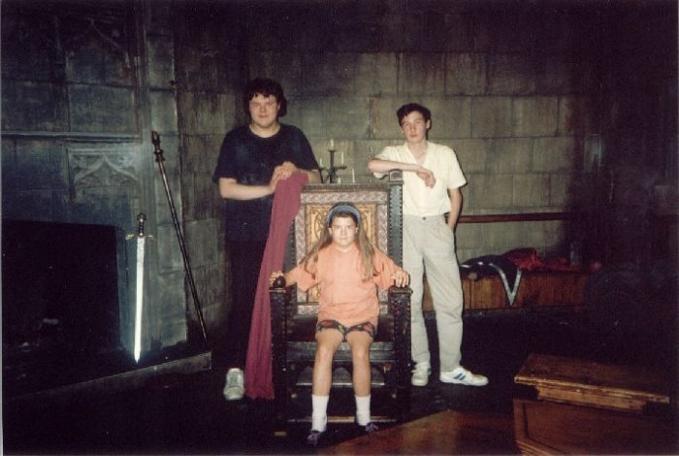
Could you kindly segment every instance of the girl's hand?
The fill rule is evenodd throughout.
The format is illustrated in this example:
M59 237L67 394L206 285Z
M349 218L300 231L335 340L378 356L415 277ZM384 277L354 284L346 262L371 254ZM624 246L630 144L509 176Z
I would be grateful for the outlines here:
M283 278L285 277L283 272L281 271L273 271L269 279L269 286L271 287L277 278L282 276Z
M409 281L409 274L405 271L401 269L397 271L392 274L392 278L393 282L396 287L403 287L408 285Z

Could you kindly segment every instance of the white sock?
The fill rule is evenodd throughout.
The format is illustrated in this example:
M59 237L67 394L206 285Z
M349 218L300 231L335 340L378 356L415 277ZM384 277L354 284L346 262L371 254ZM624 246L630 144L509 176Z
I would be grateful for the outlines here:
M365 396L355 396L356 404L356 414L357 424L361 426L366 426L370 421L370 405L371 395Z
M329 396L321 396L312 394L312 424L311 429L316 431L323 432L326 430L327 420L327 407L329 399Z

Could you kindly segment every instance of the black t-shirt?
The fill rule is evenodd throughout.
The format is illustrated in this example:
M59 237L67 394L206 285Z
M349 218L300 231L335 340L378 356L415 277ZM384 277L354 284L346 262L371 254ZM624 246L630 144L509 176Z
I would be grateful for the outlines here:
M273 137L263 138L255 135L247 125L236 128L227 134L222 144L218 161L213 177L214 182L218 182L219 178L234 178L239 184L256 185L264 185L269 183L275 167L286 161L292 162L300 169L319 169L308 140L300 130L293 126L282 124L280 130ZM267 240L273 196L266 197L243 201L229 199L225 200L226 239L234 241Z

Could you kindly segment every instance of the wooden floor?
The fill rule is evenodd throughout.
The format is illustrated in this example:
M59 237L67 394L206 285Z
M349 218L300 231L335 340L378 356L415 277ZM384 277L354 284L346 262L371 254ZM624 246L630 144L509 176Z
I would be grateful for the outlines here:
M330 425L319 449L310 448L304 443L309 424L291 428L285 436L273 433L271 404L267 401L225 401L222 394L225 370L213 352L213 370L184 377L161 378L145 387L126 391L76 392L63 401L42 400L18 403L8 400L8 390L3 390L3 450L5 454L295 454L515 454L513 415L513 398L517 393L513 378L531 352L573 356L607 355L625 363L647 358L648 344L639 344L634 341L603 345L581 331L578 321L568 317L526 314L512 317L492 316L466 318L463 345L463 361L466 367L487 375L491 381L486 387L476 388L438 382L437 359L432 359L434 369L429 386L411 388L410 415L403 427L387 426L367 438L361 429L352 424ZM437 351L435 338L430 337L432 354ZM434 321L427 321L430 333L435 334Z
M410 422L379 431L369 435L364 435L320 450L319 454L359 455L380 454L394 455L399 454L421 455L426 454L444 455L475 454L518 454L514 441L513 418L503 414L448 411L441 412Z

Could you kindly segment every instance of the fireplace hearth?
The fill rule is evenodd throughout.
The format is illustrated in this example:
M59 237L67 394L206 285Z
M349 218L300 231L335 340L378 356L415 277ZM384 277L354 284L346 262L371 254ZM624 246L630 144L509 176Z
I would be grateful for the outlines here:
M134 362L122 342L125 335L121 316L128 312L121 288L125 268L120 260L122 235L115 226L6 220L2 224L2 284L3 372L4 394L11 396L52 388L134 368Z

